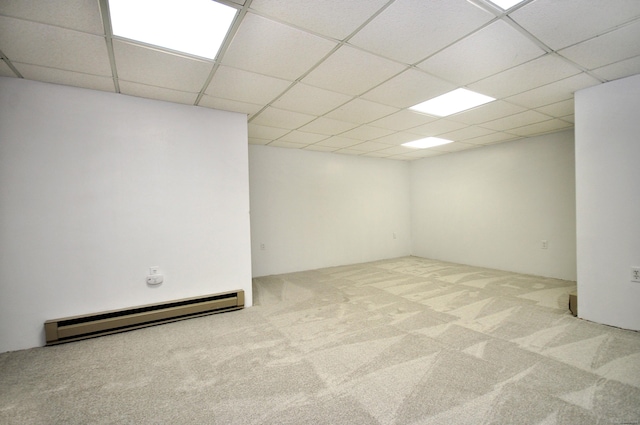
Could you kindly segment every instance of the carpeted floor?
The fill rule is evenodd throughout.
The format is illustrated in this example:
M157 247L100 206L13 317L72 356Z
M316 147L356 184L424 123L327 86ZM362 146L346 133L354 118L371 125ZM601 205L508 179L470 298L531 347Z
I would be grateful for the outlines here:
M575 319L567 310L568 294L576 283L410 257L254 279L255 307L67 344L0 354L0 424L545 424L638 424L640 420L640 334Z

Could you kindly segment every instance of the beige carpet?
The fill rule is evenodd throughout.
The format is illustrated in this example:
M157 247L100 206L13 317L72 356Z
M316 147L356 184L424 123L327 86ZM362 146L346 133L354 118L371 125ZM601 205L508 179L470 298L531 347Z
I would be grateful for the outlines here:
M63 345L0 354L0 424L545 424L638 424L640 420L640 333L590 323L571 316L567 309L568 295L576 283L408 257L397 259L254 279L255 307Z

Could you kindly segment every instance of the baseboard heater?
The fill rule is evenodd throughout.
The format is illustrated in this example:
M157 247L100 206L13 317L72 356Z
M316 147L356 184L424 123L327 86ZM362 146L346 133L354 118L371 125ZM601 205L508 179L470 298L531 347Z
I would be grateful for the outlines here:
M44 325L45 329L46 345L51 345L115 333L184 319L240 309L244 307L244 290L239 290L222 293L142 306L46 321Z

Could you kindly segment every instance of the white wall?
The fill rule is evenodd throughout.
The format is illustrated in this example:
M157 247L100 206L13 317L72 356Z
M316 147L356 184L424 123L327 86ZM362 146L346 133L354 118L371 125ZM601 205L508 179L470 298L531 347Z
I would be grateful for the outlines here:
M0 352L44 344L43 321L50 319L244 288L250 305L251 301L250 240L246 119L244 115L16 79L0 78ZM148 287L144 280L150 266L158 266L166 279L160 287Z
M576 153L578 310L581 317L593 321L629 329L640 330L640 283L630 281L632 265L640 268L640 75L630 77L576 92Z
M571 280L576 278L575 245L575 193L573 132L561 132L497 145L414 161L411 165L413 255L485 267ZM548 250L541 249L541 240L548 240Z
M259 146L249 146L252 252L253 275L260 276L392 258L410 254L410 222L409 175L408 164L398 161Z

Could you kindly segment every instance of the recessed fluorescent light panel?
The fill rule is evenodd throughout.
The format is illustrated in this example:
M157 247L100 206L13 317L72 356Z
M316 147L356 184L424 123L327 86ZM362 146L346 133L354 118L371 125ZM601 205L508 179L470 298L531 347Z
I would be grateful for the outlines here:
M112 27L114 35L173 50L211 59L215 58L236 14L237 9L209 0L109 0L109 5Z
M495 100L494 98L477 93L463 88L459 88L450 92L408 108L415 111L442 117L457 113Z
M434 137L425 138L402 144L402 146L421 149L429 148L446 144L454 142L450 140Z
M492 3L504 10L507 10L516 5L524 1L525 0L488 0Z

